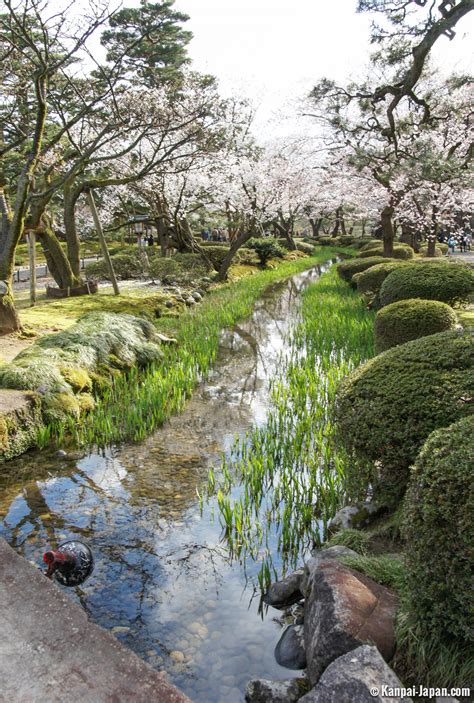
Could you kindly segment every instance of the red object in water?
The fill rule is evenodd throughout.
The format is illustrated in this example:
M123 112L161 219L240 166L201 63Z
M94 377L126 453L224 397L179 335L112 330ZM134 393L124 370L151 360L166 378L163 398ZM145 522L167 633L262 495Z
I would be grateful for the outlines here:
M85 543L76 540L63 543L56 549L45 552L43 556L43 560L48 566L47 570L44 574L49 578L53 578L63 585L70 587L80 585L91 575L94 565L94 561L91 549Z

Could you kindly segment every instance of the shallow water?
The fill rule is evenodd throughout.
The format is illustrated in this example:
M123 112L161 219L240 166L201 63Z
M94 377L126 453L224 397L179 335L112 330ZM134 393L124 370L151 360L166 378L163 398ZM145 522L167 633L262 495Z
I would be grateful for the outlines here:
M68 590L69 595L80 602L94 621L111 630L117 637L156 668L165 669L172 680L197 703L243 702L245 685L251 677L286 678L299 673L278 666L272 653L282 631L278 612L271 610L262 618L253 582L259 566L230 563L223 543L217 507L213 500L201 512L196 490L205 491L209 466L219 466L221 453L229 449L236 436L266 419L270 380L275 373L289 327L297 319L300 291L319 276L326 267L317 267L269 289L257 303L252 318L223 333L215 371L196 390L182 414L171 419L162 429L140 444L115 446L87 455L78 453L62 458L44 452L29 454L0 470L0 532L16 550L39 567L44 549L65 539L82 538L92 546L96 561L95 573L81 588Z

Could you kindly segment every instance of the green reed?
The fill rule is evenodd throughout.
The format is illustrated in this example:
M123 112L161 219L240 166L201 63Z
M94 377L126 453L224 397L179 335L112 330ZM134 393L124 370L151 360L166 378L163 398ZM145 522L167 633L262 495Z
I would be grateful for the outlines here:
M346 490L344 479L347 458L336 444L332 413L337 387L342 378L373 354L373 314L368 311L361 297L340 280L333 268L302 294L301 319L290 332L288 350L282 357L277 376L272 380L270 407L267 421L263 426L252 428L243 439L236 441L230 455L224 458L218 480L214 471L209 478L208 495L216 494L226 541L232 555L244 561L248 556L262 562L259 578L260 587L266 586L275 570L272 557L278 553L284 571L290 566L294 567L308 548L320 544L324 538L327 521L343 502ZM229 498L230 489L240 486L239 498Z
M333 249L326 248L312 257L285 262L275 269L264 270L213 291L197 306L185 312L179 318L162 318L156 322L159 331L177 339L177 345L163 347L164 354L163 358L144 369L133 368L129 373L114 378L112 384L97 401L95 409L87 415L83 423L70 427L71 435L76 443L83 446L104 445L117 441L131 440L140 441L157 429L171 416L181 411L197 383L206 377L216 358L221 331L251 314L255 302L269 284L282 280L335 256L337 252ZM58 436L54 428L52 434Z

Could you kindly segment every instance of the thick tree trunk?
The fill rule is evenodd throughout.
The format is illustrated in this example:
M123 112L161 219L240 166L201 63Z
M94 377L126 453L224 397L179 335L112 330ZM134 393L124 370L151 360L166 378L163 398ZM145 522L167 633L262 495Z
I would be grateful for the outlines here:
M14 304L12 286L11 280L0 280L0 335L7 334L21 329L21 324Z
M335 212L336 218L333 230L332 231L330 235L334 237L338 235L340 227L342 227L343 219L343 211L341 206L337 208Z
M319 233L322 223L323 218L322 217L314 219L315 218L309 218L309 222L312 230L312 235L315 239L319 237Z
M58 239L51 228L43 222L43 225L34 231L41 245L47 264L49 270L59 288L70 288L80 285L81 279L76 277L73 272L69 261Z
M386 206L381 213L381 223L383 234L383 257L391 257L393 254L394 232L392 218L393 218L394 210L393 206Z
M75 208L77 200L81 193L81 189L77 187L73 188L73 183L66 183L63 192L64 197L63 214L67 247L68 258L72 272L78 282L81 280L80 258L80 242L78 234L75 213Z
M247 229L249 230L243 232L235 239L230 248L229 251L223 260L218 272L217 279L219 281L223 281L227 278L227 274L234 257L239 248L255 235L252 228Z

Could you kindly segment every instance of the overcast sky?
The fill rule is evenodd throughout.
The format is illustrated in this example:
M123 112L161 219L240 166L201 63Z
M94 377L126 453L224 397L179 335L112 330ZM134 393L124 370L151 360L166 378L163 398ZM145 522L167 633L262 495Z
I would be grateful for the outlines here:
M211 73L219 78L224 93L232 92L252 98L258 107L257 126L261 131L274 111L288 104L291 99L305 94L318 78L326 76L340 80L363 73L368 58L370 21L367 14L355 14L356 0L176 0L176 7L190 16L187 26L195 35L188 50L196 69ZM452 41L442 36L436 47L435 60L442 66L467 70L472 67L474 38L474 12L459 22L456 38Z

